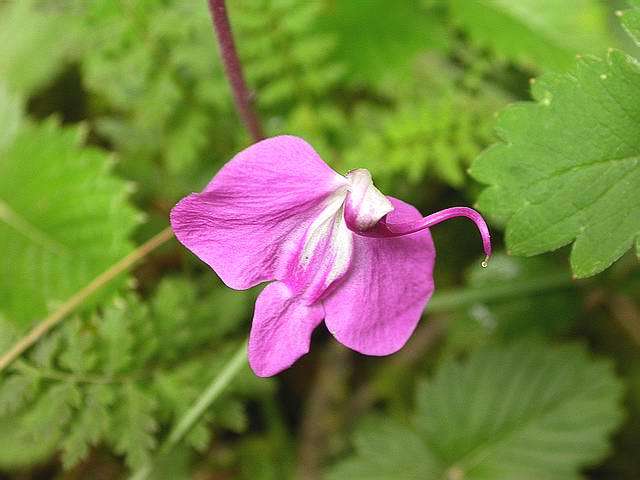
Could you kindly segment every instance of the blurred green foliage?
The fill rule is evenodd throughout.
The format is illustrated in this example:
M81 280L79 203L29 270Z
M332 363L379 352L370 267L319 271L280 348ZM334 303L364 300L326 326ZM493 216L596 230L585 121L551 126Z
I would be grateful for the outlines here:
M607 242L625 221L602 222L620 212L633 227L638 216L637 191L629 187L614 205L593 212L605 233L573 268L623 255L611 268L586 281L573 282L566 250L529 259L496 254L487 269L480 269L478 236L470 226L458 221L432 229L439 254L436 269L437 291L415 336L401 352L387 359L346 354L339 368L326 360L332 342L318 332L311 355L275 380L257 379L245 368L178 448L158 461L152 477L262 480L300 478L495 480L640 477L637 449L640 435L640 277L635 253L622 254L640 236L629 234L612 249ZM601 159L624 151L632 172L615 185L637 178L638 61L618 53L604 57L623 35L619 23L638 42L640 5L600 1L407 0L395 3L373 0L236 0L228 5L240 56L266 133L303 135L340 173L359 166L370 170L381 190L416 204L425 213L456 204L472 204L483 188L467 172L491 186L479 197L483 212L492 215L492 233L498 251L506 224L508 248L532 255L565 244L543 234L544 249L535 233L553 210L547 208L513 228L514 211L527 206L526 190L545 164L561 164L568 157ZM222 165L250 142L238 119L220 61L205 0L0 0L0 354L7 351L25 332L100 273L167 224L169 210L179 197L202 188ZM103 289L0 375L0 472L8 478L123 478L155 456L159 445L247 335L255 293L228 290L190 254L173 242L152 253L136 271ZM614 90L590 90L575 103L571 98L600 74L615 74ZM594 190L572 178L577 187L559 203L581 209ZM575 58L576 54L600 55L595 78ZM542 184L538 197L550 199L568 183ZM545 73L534 89L536 103L506 105L530 100L530 78ZM480 155L499 138L509 141Z

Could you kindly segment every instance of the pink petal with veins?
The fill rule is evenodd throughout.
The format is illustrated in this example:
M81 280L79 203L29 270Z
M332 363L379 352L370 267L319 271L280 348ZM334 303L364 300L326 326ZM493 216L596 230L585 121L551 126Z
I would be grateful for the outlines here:
M361 353L372 355L385 355L393 353L404 345L414 330L430 297L434 291L433 270L435 259L435 251L429 230L424 231L397 238L374 238L355 235L353 262L348 273L323 300L326 326L339 342ZM388 196L395 208L387 217L390 222L408 222L420 219L421 215L414 207Z
M336 173L324 163L311 146L301 139L290 136L280 136L261 141L242 151L221 169L202 193L192 194L180 201L171 212L171 224L178 240L213 269L228 286L235 289L247 289L259 283L285 276L289 257L295 251L307 228L322 210L322 204L338 187L346 185L346 179Z

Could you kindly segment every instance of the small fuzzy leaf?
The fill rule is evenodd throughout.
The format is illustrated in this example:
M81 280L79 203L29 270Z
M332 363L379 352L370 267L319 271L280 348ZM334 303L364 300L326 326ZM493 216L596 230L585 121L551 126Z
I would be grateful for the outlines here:
M36 393L36 380L34 377L20 373L16 373L0 379L0 417L11 415L21 409Z
M90 447L96 445L108 428L109 422L109 413L108 409L113 400L113 395L109 387L102 385L92 385L86 390L84 401L84 406L70 427L62 442L62 461L65 469L69 469L85 458L89 451Z
M115 451L125 456L127 465L132 469L136 469L148 462L152 451L156 445L154 434L158 427L154 415L156 408L156 403L153 398L144 393L141 389L133 384L127 384L123 389L120 395L116 400L116 407L113 420L113 430L110 434Z

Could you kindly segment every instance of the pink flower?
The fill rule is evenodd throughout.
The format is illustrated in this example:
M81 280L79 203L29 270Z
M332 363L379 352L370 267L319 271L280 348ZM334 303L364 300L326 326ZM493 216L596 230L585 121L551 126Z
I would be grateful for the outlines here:
M428 227L455 216L465 216L473 220L481 232L487 257L491 252L489 232L483 218L472 209L463 207L447 209L424 218L414 207L397 199L385 196L375 187L367 170L359 169L342 176L332 170L304 140L291 136L279 136L262 141L242 151L224 166L201 193L192 194L181 200L171 212L171 223L178 240L211 267L229 287L242 290L272 280L257 298L248 348L249 364L258 376L272 376L289 367L309 350L312 331L323 321L337 340L353 350L370 355L386 355L398 351L412 334L434 289L432 273L435 260L435 250Z

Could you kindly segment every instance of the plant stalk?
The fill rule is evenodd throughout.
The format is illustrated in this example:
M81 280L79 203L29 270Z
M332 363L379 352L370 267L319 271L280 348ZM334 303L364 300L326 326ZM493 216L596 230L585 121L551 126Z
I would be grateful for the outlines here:
M208 0L209 8L224 68L232 90L237 110L241 119L250 135L255 142L262 140L264 136L261 124L253 105L254 96L247 87L242 68L237 52L224 0Z

